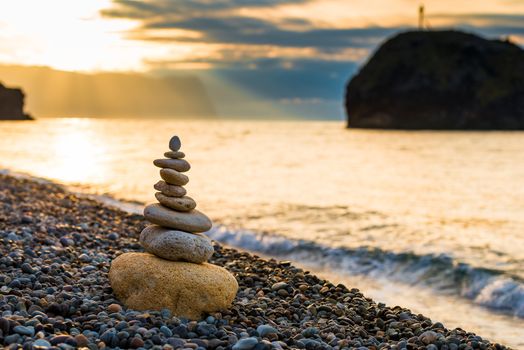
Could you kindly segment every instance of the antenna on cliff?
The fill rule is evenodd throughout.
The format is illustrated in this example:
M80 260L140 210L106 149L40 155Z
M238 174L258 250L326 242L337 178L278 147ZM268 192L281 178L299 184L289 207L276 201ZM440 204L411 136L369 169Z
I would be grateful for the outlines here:
M419 8L419 20L418 24L419 30L423 30L424 28L424 5L420 5Z

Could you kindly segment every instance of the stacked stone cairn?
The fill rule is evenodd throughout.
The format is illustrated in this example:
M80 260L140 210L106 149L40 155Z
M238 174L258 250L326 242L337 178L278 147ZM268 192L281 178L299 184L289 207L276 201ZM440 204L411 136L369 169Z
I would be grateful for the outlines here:
M116 258L112 263L109 275L112 288L119 299L129 308L140 310L155 310L170 309L175 316L193 319L198 319L205 313L226 309L231 305L238 289L237 281L228 271L221 267L207 263L214 251L211 240L202 233L212 228L212 222L206 215L195 209L196 203L193 199L187 196L184 187L190 179L183 173L190 169L190 165L184 158L185 154L180 151L181 143L179 137L173 136L169 143L170 150L164 154L166 158L154 160L154 165L160 168L161 180L153 186L158 191L155 196L159 203L151 204L144 208L144 217L152 223L141 232L140 243L147 253L125 253Z

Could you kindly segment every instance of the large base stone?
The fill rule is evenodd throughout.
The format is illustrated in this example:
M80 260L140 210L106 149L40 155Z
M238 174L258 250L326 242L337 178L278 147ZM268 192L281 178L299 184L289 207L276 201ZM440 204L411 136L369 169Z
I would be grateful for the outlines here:
M113 260L109 273L110 282L116 296L129 308L140 310L160 310L166 308L171 310L174 315L195 320L200 318L202 314L227 309L231 304L238 290L238 284L234 276L222 267L206 263L202 264L196 264L185 262L176 262L162 259L148 253L124 253Z

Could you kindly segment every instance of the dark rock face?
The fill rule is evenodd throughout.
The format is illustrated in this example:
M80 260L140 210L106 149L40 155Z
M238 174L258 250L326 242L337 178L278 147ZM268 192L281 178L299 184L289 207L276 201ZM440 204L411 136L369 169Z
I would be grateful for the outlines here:
M512 43L498 40L487 40L474 35L455 31L416 31L399 34L382 45L369 61L349 83L347 87L345 104L348 118L348 127L357 128L409 129L492 130L524 130L524 51Z
M7 88L0 84L0 120L31 120L32 118L28 115L23 112L24 102L24 94L21 89L15 89Z

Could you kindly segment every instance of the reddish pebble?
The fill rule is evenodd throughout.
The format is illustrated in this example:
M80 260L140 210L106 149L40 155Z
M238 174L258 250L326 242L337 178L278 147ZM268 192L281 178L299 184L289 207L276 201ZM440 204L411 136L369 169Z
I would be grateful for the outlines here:
M109 312L113 313L117 313L122 311L122 307L118 304L110 304L107 309L108 309Z
M88 340L83 334L79 334L75 336L75 339L77 343L78 348L79 347L87 347L88 345Z
M135 348L139 348L144 346L144 341L141 339L137 337L133 337L131 341L130 342L130 347Z

